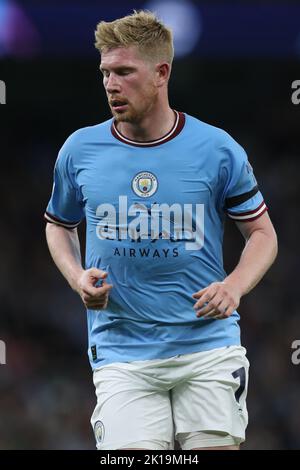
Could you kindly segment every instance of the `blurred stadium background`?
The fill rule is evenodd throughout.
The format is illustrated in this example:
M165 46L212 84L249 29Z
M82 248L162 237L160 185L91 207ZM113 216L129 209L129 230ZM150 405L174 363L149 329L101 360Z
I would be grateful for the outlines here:
M251 364L251 371L248 403L250 419L246 449L300 449L300 366L291 364L292 342L300 338L299 295L299 224L297 219L300 199L300 105L292 104L292 82L300 78L300 2L244 2L175 0L139 1L34 1L0 0L0 79L6 82L7 104L0 106L1 204L2 221L0 231L0 339L6 342L8 364L0 366L0 449L94 449L94 440L89 421L95 402L94 389L87 354L85 312L80 300L68 287L52 263L45 243L43 213L51 191L53 165L60 147L68 135L78 128L110 118L98 70L99 58L93 45L95 24L102 19L111 20L140 8L154 9L174 28L177 51L170 88L170 99L174 108L188 113L226 130L244 146L253 165L279 236L280 250L277 262L260 285L243 300L240 308L242 336ZM243 242L232 223L228 222L225 246L226 267L229 271L237 261Z

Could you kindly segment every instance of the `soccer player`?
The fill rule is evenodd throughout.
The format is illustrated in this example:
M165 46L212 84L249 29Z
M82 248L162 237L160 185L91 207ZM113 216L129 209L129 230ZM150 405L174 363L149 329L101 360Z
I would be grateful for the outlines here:
M112 22L99 22L96 32L96 46L100 53L104 87L113 118L108 121L76 131L66 141L61 149L55 166L53 192L45 214L48 246L56 264L71 286L80 296L87 310L89 338L89 357L94 373L97 403L91 420L98 449L172 449L175 437L182 449L237 449L244 440L247 423L246 397L248 381L248 360L240 343L239 316L236 310L242 297L256 285L274 261L277 251L276 236L244 149L224 131L171 108L168 101L168 85L173 57L172 33L151 12L140 11ZM228 276L223 269L222 252L223 224L226 216L235 221L246 242L237 266ZM86 265L82 268L77 226L86 218Z

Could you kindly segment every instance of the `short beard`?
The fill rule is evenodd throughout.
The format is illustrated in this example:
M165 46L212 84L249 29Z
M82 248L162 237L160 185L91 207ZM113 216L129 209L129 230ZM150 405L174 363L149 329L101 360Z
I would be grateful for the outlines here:
M143 121L143 120L149 113L154 105L156 101L156 96L151 102L149 99L149 103L147 103L145 107L144 106L142 110L137 111L134 109L129 110L114 116L116 123L125 122L137 125L138 124Z
M112 113L114 118L116 122L117 123L124 122L135 123L136 121L136 120L135 116L132 116L130 112L127 111L123 113Z

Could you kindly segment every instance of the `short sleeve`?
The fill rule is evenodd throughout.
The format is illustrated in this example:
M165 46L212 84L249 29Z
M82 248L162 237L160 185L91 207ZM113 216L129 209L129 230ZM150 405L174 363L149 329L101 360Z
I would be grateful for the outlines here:
M230 136L222 150L226 156L223 160L223 166L222 171L224 186L222 197L222 208L229 217L237 221L247 221L254 220L262 215L268 209L258 186L251 164L249 163L247 155L243 148L233 139Z
M84 207L80 193L79 187L76 183L71 151L73 147L71 138L69 138L62 147L58 155L54 170L54 180L52 194L45 213L45 219L49 222L63 226L66 228L74 228L78 226L84 217Z

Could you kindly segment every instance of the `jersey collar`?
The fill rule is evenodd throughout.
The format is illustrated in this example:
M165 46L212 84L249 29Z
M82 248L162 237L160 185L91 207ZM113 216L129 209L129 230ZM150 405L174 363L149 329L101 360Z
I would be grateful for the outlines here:
M180 133L184 126L185 122L185 116L183 112L178 112L174 110L175 116L176 117L175 122L171 130L166 134L160 138L155 140L149 141L142 141L144 142L132 140L126 137L120 133L116 126L115 120L113 120L111 127L111 131L114 137L124 143L138 147L151 147L155 146L160 145L169 141L174 138Z

